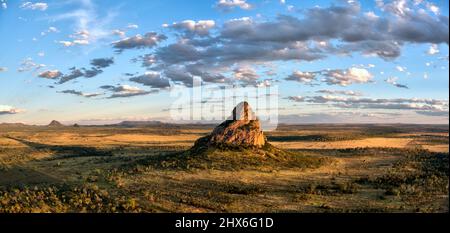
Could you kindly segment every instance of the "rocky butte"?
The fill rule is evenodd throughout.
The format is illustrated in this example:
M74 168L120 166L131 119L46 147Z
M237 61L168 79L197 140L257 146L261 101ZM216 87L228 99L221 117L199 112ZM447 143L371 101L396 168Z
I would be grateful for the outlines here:
M60 127L65 126L58 121L54 120L53 121L52 120L48 126L51 127Z
M213 147L221 147L225 146L230 147L249 147L262 148L266 143L266 139L262 131L260 122L248 103L244 101L240 103L234 108L230 117L214 129L211 134L196 141L194 147L200 147L204 146Z
M228 170L251 169L259 169L271 171L275 169L298 167L296 168L317 167L324 162L320 159L304 155L296 152L279 149L269 143L266 138L262 130L260 122L247 102L241 102L233 109L230 117L212 130L210 134L199 139L195 142L193 147L185 151L172 154L151 157L147 163L157 167L181 169L211 169Z

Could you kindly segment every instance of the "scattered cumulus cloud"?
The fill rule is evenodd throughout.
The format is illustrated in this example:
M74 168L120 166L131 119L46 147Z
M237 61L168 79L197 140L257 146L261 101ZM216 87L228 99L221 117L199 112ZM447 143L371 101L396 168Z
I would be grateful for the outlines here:
M238 67L233 70L233 74L235 79L240 81L246 84L250 84L255 83L258 78L260 77L254 68L246 66L244 67Z
M77 67L74 67L70 68L70 73L68 74L63 75L60 79L58 83L58 84L62 84L67 82L78 78L84 76L84 74L82 70L75 68Z
M91 67L90 69L86 68L82 68L84 75L84 77L88 78L92 78L104 72L103 71L103 70L96 67Z
M23 110L15 108L11 106L7 105L0 105L0 116L2 115L17 114L23 112Z
M349 97L330 95L324 95L322 96L315 96L303 97L300 99L293 97L288 97L289 100L297 102L302 102L318 104L330 104L335 107L344 108L367 109L401 110L410 110L419 111L422 113L427 111L430 115L433 112L441 112L445 111L448 112L449 102L444 100L431 99L409 98L385 99L381 99L353 97Z
M47 19L51 21L72 21L73 23L74 33L70 34L68 39L61 40L60 43L67 47L86 45L95 45L98 41L102 41L113 36L111 32L110 24L118 14L115 9L106 9L103 14L99 14L97 7L93 0L78 0L74 1L66 1L66 3L71 5L72 11L65 12L57 15L53 15Z
M429 55L434 55L438 53L439 53L439 49L437 44L432 44L429 48L427 52Z
M308 72L294 71L293 73L286 78L286 80L295 81L305 84L312 84L316 77L317 73L315 72Z
M117 36L124 37L126 36L126 32L122 30L118 29L116 29L112 31L112 34Z
M439 15L440 14L440 10L439 7L438 7L434 4L430 2L427 2L426 5L427 9L434 13L435 15Z
M357 53L367 56L376 56L384 60L391 61L401 56L403 45L410 43L421 44L428 43L435 44L448 43L448 17L431 15L422 13L417 7L412 7L410 2L406 2L397 5L381 2L379 4L383 11L376 17L368 17L356 0L354 4L338 5L333 5L329 7L317 7L303 10L300 17L280 14L274 19L263 19L246 17L228 20L221 25L216 25L208 31L208 37L199 37L197 25L199 21L193 21L180 22L165 26L181 31L177 38L164 45L154 42L162 40L151 40L149 48L156 48L150 55L146 55L145 64L146 69L160 72L162 76L176 82L189 83L195 75L192 70L202 75L202 79L224 76L233 79L236 67L270 64L281 62L317 61L334 55L347 56ZM367 70L373 66L339 70L321 71L315 74L322 77L327 84L344 86L356 83L368 83L373 79L373 75ZM143 37L126 39L113 44L119 52L125 49L146 47L141 42ZM329 24L330 20L340 24ZM201 31L206 35L206 29ZM301 81L308 81L304 77ZM234 3L242 1L229 1ZM153 33L151 37L157 36Z
M338 70L340 69L326 71L325 70L323 74L325 77L324 81L328 84L331 85L336 85L347 86L351 84L358 83L367 83L371 81L373 77L373 76L368 70L361 68L355 68L353 67L346 70Z
M159 43L167 39L168 38L164 35L158 34L155 32L151 32L147 33L143 36L138 34L134 36L130 37L117 41L113 42L112 44L116 51L121 52L126 49L136 49L151 48L155 47Z
M80 91L72 90L63 90L65 91L61 91L60 93L69 94L80 96L88 98L94 97L102 95L102 93L84 93Z
M38 2L34 3L30 2L23 2L25 3L21 4L20 8L25 9L32 10L36 10L43 11L47 10L48 6L48 4L43 2Z
M292 101L299 102L303 102L305 101L305 97L301 96L290 96L286 98Z
M118 86L107 85L99 87L101 88L112 92L111 96L107 97L110 98L122 98L136 96L147 95L152 93L156 93L159 91L155 90L147 91L143 90L138 87L136 87L128 85L120 85Z
M114 58L110 57L112 58L99 58L91 60L91 65L97 68L105 68L111 66L113 63L114 65Z
M390 77L384 81L388 82L387 83L399 88L402 88L409 89L407 85L397 83L398 78L396 77Z
M127 25L127 28L130 29L137 29L140 27L136 24L133 24L131 23Z
M348 90L319 90L315 92L319 93L333 95L338 95L355 96L362 96L362 94L363 93L354 91Z
M39 77L49 79L53 79L60 78L63 74L58 70L49 70L47 71L42 72L37 76Z
M221 10L225 11L229 11L235 8L239 8L244 10L248 10L252 8L252 5L246 2L248 1L245 0L220 0L216 3L216 7Z
M92 59L89 64L93 66L89 68L79 68L73 67L69 69L70 72L66 74L61 76L60 80L56 83L59 84L63 84L72 80L82 77L88 78L92 78L104 72L102 70L114 64L114 59L115 58L112 57L108 58L100 58Z
M397 65L396 68L399 72L404 72L408 69L406 67Z
M41 32L41 36L45 36L50 33L57 33L60 31L55 27L52 26L50 27L46 30Z
M8 8L7 5L7 1L5 0L0 0L0 7L5 10Z
M18 69L16 70L19 72L37 71L43 68L47 66L45 64L41 64L34 62L32 58L25 58L21 63Z
M87 40L75 40L71 41L59 41L57 42L65 47L71 47L81 45L89 45L89 41Z
M161 77L160 73L156 72L146 72L145 74L138 76L130 78L130 81L154 88L166 88L170 87L170 85L169 80Z
M187 33L191 33L196 34L201 36L205 36L209 35L209 31L213 28L214 28L216 24L214 20L201 20L197 21L191 20L185 20L181 22L175 22L171 24L163 24L163 27L168 28L169 28Z
M291 12L294 11L295 7L293 5L289 5L286 7L287 11Z

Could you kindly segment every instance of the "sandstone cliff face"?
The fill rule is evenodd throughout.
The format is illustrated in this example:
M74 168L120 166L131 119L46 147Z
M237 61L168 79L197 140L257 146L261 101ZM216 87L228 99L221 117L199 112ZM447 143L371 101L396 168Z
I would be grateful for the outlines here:
M214 129L210 135L204 138L199 139L196 143L196 145L203 146L207 146L224 145L234 147L256 147L260 148L265 145L266 139L261 129L260 123L247 102L242 102L233 109L232 114L228 119Z

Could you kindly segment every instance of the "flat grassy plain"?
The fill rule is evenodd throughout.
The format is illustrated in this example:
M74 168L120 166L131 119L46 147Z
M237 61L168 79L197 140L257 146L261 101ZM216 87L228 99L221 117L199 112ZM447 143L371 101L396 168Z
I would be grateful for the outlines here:
M196 140L212 131L213 125L157 125L146 127L112 127L103 126L59 127L0 125L0 212L213 212L448 212L449 202L448 188L449 176L449 125L280 125L276 131L266 133L269 143L297 156L298 167L272 161L258 166L258 155L251 155L251 151L244 152L254 159L254 166L239 166L239 152L221 154L220 163L199 164L202 160L187 161L184 166L177 166L165 159L179 156L193 145Z

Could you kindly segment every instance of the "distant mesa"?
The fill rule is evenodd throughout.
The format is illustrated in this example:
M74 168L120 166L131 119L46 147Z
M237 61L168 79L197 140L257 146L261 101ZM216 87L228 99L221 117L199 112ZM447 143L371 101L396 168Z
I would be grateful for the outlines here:
M73 125L73 127L78 128L80 127L80 125L76 123Z
M54 120L53 121L52 120L48 126L51 127L60 127L65 126L58 121Z

